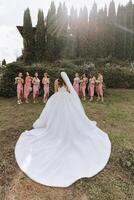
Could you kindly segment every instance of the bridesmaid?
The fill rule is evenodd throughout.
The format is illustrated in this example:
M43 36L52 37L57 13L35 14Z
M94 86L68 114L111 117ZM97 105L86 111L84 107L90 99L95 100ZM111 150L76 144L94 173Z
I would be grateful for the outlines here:
M44 87L43 86L44 92L44 103L46 103L48 99L49 95L49 88L50 80L47 73L44 73L44 76L42 80L42 83Z
M83 74L80 81L80 89L83 99L86 100L86 89L88 81L88 79L85 74Z
M23 87L24 81L22 77L23 77L22 73L20 72L19 71L18 77L15 78L15 84L17 84L17 96L18 102L17 100L18 104L20 104L22 103L23 93Z
M38 77L38 73L36 72L34 77L32 81L33 87L33 102L36 103L36 101L35 101L39 94L40 83L40 79Z
M75 75L73 86L78 95L79 95L80 89L80 81L79 74L77 72Z
M99 72L98 71L96 82L96 90L98 97L97 101L99 101L101 98L102 103L104 101L103 90L103 75Z
M26 75L24 89L24 94L25 102L28 103L29 103L28 98L30 94L31 90L32 92L32 86L31 88L32 83L32 79L33 79L29 74L29 72L26 72Z
M96 80L95 76L91 74L89 80L89 85L88 89L89 91L90 101L93 101L95 88L95 84Z

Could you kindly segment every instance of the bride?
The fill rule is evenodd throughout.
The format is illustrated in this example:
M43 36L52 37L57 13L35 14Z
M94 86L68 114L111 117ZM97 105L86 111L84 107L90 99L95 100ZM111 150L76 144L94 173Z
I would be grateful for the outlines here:
M103 169L107 163L109 159L111 150L111 144L107 134L97 127L95 122L89 120L85 113L79 98L72 85L66 73L61 71L61 76L58 81L59 86L58 90L48 101L40 116L34 124L32 130L23 132L20 137L16 145L15 150L15 154L16 160L19 166L24 173L32 179L37 182L44 185L51 186L62 187L66 187L70 185L80 178L87 177L91 177L95 175Z

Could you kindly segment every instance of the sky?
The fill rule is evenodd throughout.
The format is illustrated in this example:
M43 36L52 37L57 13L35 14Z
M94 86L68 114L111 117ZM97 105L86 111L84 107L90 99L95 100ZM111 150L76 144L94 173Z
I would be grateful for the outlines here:
M34 27L36 24L37 20L37 16L38 10L39 8L43 9L45 17L47 15L48 7L49 9L52 0L0 0L0 61L5 58L8 62L11 62L15 60L21 54L23 46L23 43L22 38L18 32L16 28L17 25L22 25L23 23L23 16L24 10L28 7L30 8L33 25ZM85 5L86 5L89 10L90 10L93 4L94 0L54 0L56 7L59 5L59 2L65 2L68 9L73 5L75 8L79 9ZM111 0L96 0L96 2L98 6L98 8L102 8L106 3L108 6ZM114 0L117 8L118 4L125 4L130 0Z

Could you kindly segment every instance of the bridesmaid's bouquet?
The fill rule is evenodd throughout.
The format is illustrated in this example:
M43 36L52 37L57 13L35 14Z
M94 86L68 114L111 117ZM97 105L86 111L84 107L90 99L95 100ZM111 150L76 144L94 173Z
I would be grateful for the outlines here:
M32 92L32 87L29 87L29 91Z
M17 76L15 79L15 83L16 85L19 78Z
M37 83L38 83L38 87L40 90L40 80L38 78Z
M101 82L98 80L96 80L95 83L98 84Z

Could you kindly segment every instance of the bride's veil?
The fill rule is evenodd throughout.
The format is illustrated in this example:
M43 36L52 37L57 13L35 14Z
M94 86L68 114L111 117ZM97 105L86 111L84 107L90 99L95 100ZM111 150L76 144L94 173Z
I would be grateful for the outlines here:
M92 123L92 125L95 125L95 127L97 123L95 122L97 121L93 121L89 120L85 113L85 112L80 99L78 95L73 87L71 82L69 78L65 72L61 72L61 76L65 83L68 88L68 89L72 96L75 103L75 106L77 106L77 110L78 110L83 113L88 120L88 121Z
M61 72L61 76L64 81L65 82L67 87L68 87L69 92L74 95L77 95L78 99L79 98L76 92L73 87L71 82L69 78L65 72Z
M83 112L84 110L79 97L72 85L72 84L69 78L66 73L67 72L61 72L61 76L65 83L69 91L73 97L75 101L75 103L80 104L78 105L82 108Z

